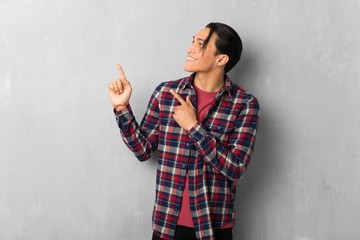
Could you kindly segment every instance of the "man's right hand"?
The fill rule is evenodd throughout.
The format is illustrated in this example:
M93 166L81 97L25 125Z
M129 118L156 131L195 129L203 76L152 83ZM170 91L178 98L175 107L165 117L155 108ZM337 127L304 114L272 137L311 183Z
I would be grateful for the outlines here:
M127 104L128 104L131 96L132 90L132 88L129 81L127 80L125 75L120 64L117 64L118 72L119 70L120 77L113 82L109 84L108 88L110 99L111 102L116 111L119 111L125 109Z

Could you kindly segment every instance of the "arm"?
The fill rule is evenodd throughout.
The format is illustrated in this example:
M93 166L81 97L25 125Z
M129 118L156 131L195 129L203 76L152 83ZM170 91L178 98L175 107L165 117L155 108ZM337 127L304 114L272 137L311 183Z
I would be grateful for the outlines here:
M195 143L197 150L202 156L205 162L209 164L219 171L229 179L234 182L238 180L245 172L250 161L251 156L253 152L260 111L258 101L253 97L247 102L235 121L234 129L230 134L228 144L225 146L217 142L216 138L210 133L200 124L197 123L194 127L189 130L189 136Z
M130 150L134 152L136 157L141 161L144 161L150 158L153 152L157 149L158 143L158 130L159 112L157 99L156 98L157 92L156 89L149 102L147 110L143 118L141 125L139 126L132 112L131 106L129 105L123 110L116 113L116 117L117 123L120 129L123 140Z
M260 111L257 99L253 97L245 103L242 110L235 120L234 129L230 134L228 143L226 146L219 143L213 135L203 126L197 122L194 108L188 96L184 101L176 92L172 91L173 96L182 104L175 109L173 117L178 124L183 128L188 131L189 137L193 140L198 151L208 165L209 164L224 175L231 181L235 182L244 174L250 161L254 146Z
M157 92L155 91L150 100L147 111L143 119L141 126L139 126L132 112L129 102L132 90L130 83L126 78L124 73L120 65L117 66L120 74L120 79L118 79L109 85L109 93L111 102L113 106L116 117L117 123L120 129L123 140L130 150L134 152L136 156L140 161L144 161L150 158L152 153L157 149L157 134L159 110L158 111Z

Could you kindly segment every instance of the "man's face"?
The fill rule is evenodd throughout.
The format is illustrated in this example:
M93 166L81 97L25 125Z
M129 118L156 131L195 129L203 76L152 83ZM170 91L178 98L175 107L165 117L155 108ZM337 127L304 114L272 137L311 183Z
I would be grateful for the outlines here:
M193 37L193 41L187 52L187 58L184 65L184 70L189 72L193 72L200 73L200 72L207 73L212 71L216 65L217 59L215 55L216 49L215 45L215 41L217 37L217 33L213 33L208 43L204 49L203 44L209 33L211 29L205 28L202 30Z

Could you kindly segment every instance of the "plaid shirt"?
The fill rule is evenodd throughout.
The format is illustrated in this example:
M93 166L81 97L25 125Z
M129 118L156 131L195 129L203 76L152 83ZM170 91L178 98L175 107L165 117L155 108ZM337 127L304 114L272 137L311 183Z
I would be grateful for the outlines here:
M158 149L158 162L156 184L156 195L153 213L153 228L156 234L165 239L173 239L179 214L185 181L186 171L188 171L189 179L190 208L192 213L197 238L204 240L214 240L214 229L219 228L225 224L234 221L234 203L236 191L236 182L245 173L253 151L259 116L259 105L257 99L239 87L226 76L225 85L216 96L207 115L201 123L197 123L193 128L187 131L180 127L172 117L175 107L180 104L168 90L173 89L183 97L190 96L194 107L197 108L195 91L192 84L195 73L190 76L179 80L161 83L154 91L149 102L148 107L140 126L136 122L130 106L115 114L124 141L140 161L148 160L154 151Z

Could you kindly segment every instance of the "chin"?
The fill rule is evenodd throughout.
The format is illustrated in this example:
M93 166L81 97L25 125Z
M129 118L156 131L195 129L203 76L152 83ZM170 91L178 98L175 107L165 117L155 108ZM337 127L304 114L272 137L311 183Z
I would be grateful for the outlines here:
M186 72L195 72L195 69L189 66L188 66L185 64L183 68Z

